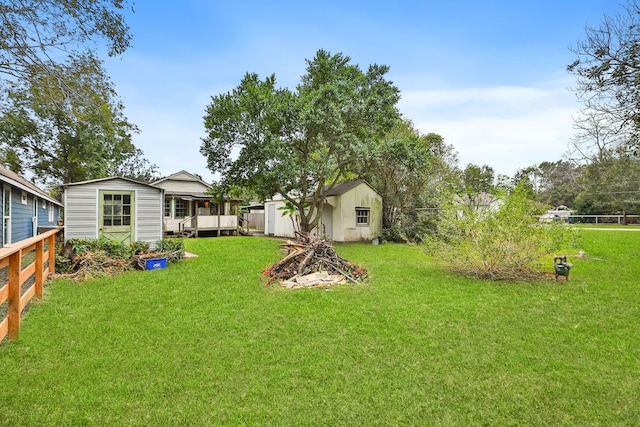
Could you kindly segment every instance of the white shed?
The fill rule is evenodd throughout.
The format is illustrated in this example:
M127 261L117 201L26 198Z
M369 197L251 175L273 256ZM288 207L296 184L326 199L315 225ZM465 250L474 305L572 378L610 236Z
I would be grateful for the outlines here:
M151 249L155 249L155 243L163 238L163 190L153 186L130 179L118 177L107 178L64 184L64 233L65 239L83 238L92 238L96 239L103 236L111 240L117 240L128 244L138 241L150 243Z
M323 209L323 216L320 226L320 234L316 228L312 234L319 234L337 242L371 241L382 234L382 198L365 180L356 180L337 184L328 192ZM278 195L264 203L265 219L265 234L281 237L294 237L293 224L290 217L282 214L280 208L286 206L283 196Z

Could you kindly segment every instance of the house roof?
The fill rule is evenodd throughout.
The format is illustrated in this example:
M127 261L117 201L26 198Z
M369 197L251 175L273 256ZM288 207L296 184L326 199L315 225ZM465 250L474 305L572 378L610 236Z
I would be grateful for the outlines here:
M198 177L184 170L180 171L155 181L150 184L152 185L156 185L165 181L171 180L178 181L193 181L198 182L202 184L207 187L210 187L210 184L204 181Z
M338 183L334 185L335 186L324 195L327 197L336 196L340 196L363 183L373 190L376 194L380 195L366 180L362 179L356 179L358 180L347 181ZM277 194L267 200L282 200L285 198L281 195ZM328 187L326 184L324 188L325 192ZM312 197L312 194L306 197L308 198Z
M165 196L172 196L175 198L180 198L184 200L199 200L210 201L215 197L213 195L202 192L190 192L169 190L165 190ZM224 197L225 201L236 202L241 202L242 199L233 198L225 195Z
M347 181L336 184L326 195L329 196L333 196L342 195L347 192L354 188L363 183L375 191L364 179L356 179L358 180Z
M31 182L19 175L15 172L1 165L0 166L0 175L3 180L14 186L44 199L59 206L62 206L62 204L47 193L41 189Z
M62 185L62 189L72 186L82 185L87 184L99 182L114 180L118 179L145 186L153 188L162 191L162 189L158 187L153 186L153 185L142 182L128 178L115 176L116 177L97 178L99 179L88 180L70 183L66 183Z

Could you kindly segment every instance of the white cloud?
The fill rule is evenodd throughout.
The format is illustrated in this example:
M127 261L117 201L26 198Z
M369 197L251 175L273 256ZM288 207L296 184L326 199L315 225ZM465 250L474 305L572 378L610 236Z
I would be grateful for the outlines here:
M511 176L519 169L545 161L557 161L564 155L573 132L572 119L576 106L573 96L561 81L542 87L501 87L442 90L421 90L405 92L399 106L403 115L414 122L415 126L423 133L433 132L441 135L458 152L461 166L471 163L491 166L498 173Z

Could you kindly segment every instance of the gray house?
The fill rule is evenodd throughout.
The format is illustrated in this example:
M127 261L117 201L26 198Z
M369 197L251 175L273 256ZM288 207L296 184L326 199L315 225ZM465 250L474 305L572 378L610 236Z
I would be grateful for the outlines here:
M138 241L148 242L153 250L156 242L163 238L163 190L157 187L126 178L116 177L64 184L64 231L65 239L82 238L96 238L104 237L110 240L116 240L128 244Z
M3 219L0 231L0 247L5 247L17 242L34 236L44 230L50 229L58 225L62 204L50 196L46 192L16 173L0 165L0 182L2 186L2 205Z

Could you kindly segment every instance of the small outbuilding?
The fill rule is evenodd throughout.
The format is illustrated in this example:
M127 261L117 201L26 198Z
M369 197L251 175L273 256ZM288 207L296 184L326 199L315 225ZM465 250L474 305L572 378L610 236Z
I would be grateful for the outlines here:
M328 192L323 209L322 222L311 234L327 237L327 239L338 242L372 241L382 234L382 198L365 180L355 180L337 184ZM264 202L265 222L265 231L267 235L282 237L294 237L294 230L291 218L287 215L283 215L280 209L285 206L286 202L280 194Z
M64 184L64 235L66 240L76 238L91 238L96 239L102 237L128 244L139 241L150 243L151 249L155 249L155 243L163 238L163 189L127 178L111 177L80 182Z

